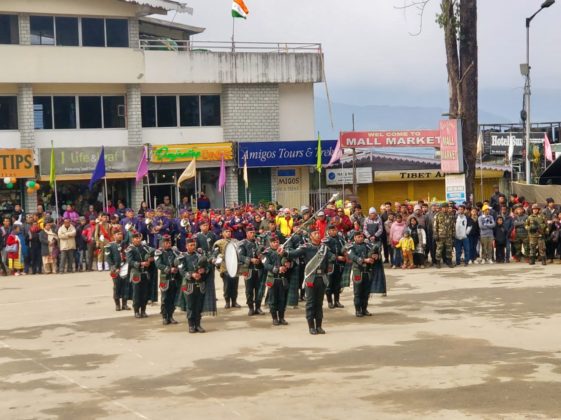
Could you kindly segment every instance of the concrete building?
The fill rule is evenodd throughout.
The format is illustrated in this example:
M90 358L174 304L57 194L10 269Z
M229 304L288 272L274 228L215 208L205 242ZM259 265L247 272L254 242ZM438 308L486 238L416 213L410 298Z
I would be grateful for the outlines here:
M174 202L179 196L195 194L195 183L188 183L179 191L173 182L193 156L197 157L198 174L197 189L206 191L215 207L222 206L222 196L215 191L221 157L225 157L228 173L225 199L227 205L242 201L236 150L238 142L268 142L310 140L315 137L314 106L314 83L323 81L323 59L320 44L240 44L204 42L192 39L205 29L156 19L153 15L166 15L169 11L190 12L190 8L177 2L162 0L0 0L0 55L3 61L0 76L0 148L32 150L35 157L36 177L42 181L40 193L26 193L24 184L31 174L0 168L1 176L19 176L16 185L10 191L0 182L0 200L25 201L26 208L33 209L38 199L52 202L52 192L48 184L52 144L57 164L57 184L61 201L74 200L80 195L88 196L87 185L101 147L105 146L109 196L137 208L145 196L146 183L135 184L134 177L143 146L148 145L152 159L150 165L150 188L158 203L168 194ZM265 199L275 197L277 172L274 168L250 168L253 193ZM305 179L303 189L310 188Z

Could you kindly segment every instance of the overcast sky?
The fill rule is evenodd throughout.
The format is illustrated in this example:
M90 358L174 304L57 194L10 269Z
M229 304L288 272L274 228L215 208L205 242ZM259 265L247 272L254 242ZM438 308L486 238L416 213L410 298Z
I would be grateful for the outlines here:
M333 93L333 101L359 104L424 105L425 97L428 105L445 104L447 88L446 84L445 57L442 30L434 23L440 0L432 0L425 11L422 33L415 37L408 33L418 31L420 19L415 10L402 11L396 8L411 0L245 0L251 14L246 21L236 20L236 40L243 41L320 42L324 46L328 83ZM522 94L523 79L519 72L519 64L525 61L525 18L540 8L541 0L480 0L479 5L479 79L481 89ZM561 89L561 1L540 13L531 24L531 59L533 82L536 92L542 89ZM228 41L231 36L231 0L189 0L188 4L194 8L194 15L177 15L176 21L204 27L206 31L194 39L205 40Z

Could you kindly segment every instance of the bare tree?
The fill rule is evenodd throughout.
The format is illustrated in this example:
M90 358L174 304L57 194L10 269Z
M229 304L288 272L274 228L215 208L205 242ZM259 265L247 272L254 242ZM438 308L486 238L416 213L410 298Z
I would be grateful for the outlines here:
M476 150L478 131L478 54L477 31L477 0L440 0L440 11L436 20L444 32L449 92L449 112L450 118L458 118L462 120L463 149L466 175L466 184L468 196L474 192L476 161ZM414 9L420 17L419 30L414 36L421 32L425 9L431 0L405 0L403 5L396 8L401 9Z

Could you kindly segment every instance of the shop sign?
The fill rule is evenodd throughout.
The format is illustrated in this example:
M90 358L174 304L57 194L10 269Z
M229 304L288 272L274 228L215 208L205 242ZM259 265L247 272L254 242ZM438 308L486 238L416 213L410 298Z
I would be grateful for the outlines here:
M340 136L342 148L374 148L397 147L429 147L440 148L440 130L403 130L401 131L382 131L360 132L342 132Z
M300 191L302 184L302 178L299 169L289 169L285 170L277 170L277 192L292 192L297 193Z
M460 119L440 120L440 128L441 144L440 148L441 154L441 170L445 173L462 173L464 169L463 155L462 126Z
M72 175L92 173L96 166L101 151L100 147L78 147L74 148L54 148L56 171L56 175ZM143 150L142 147L105 147L105 164L107 173L135 173L139 164ZM41 176L50 176L51 148L47 149L40 149L40 172Z
M353 172L352 168L346 168L342 169L326 169L326 185L348 185L353 184ZM368 167L361 167L356 169L356 174L357 184L368 184L373 183L372 168Z
M31 178L35 178L35 170L34 165L33 150L29 149L0 149L0 177Z
M184 144L166 145L152 145L151 162L156 163L164 163L187 162L191 161L195 159L199 161L220 161L223 155L225 160L233 160L233 154L232 143L223 142L225 143Z
M484 135L484 141L486 145L489 145L489 153L492 155L505 157L507 156L510 143L513 142L513 156L521 157L525 148L525 134L522 132L486 132ZM544 138L544 133L535 132L530 134L530 144L543 144Z
M317 139L310 141L282 141L239 143L238 148L238 163L241 168L244 164L247 157L247 167L268 167L291 166L316 166L317 160ZM329 163L336 146L337 140L322 140L322 160L323 164Z
M445 177L445 187L446 201L453 201L457 203L461 203L466 201L466 183L464 174L447 174Z
M409 181L415 181L438 180L444 179L444 173L438 170L405 170L401 171L376 171L374 176L375 182Z

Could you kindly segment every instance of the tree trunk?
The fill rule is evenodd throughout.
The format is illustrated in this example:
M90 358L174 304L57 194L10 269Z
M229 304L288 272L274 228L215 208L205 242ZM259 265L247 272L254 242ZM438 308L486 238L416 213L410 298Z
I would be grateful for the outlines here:
M462 122L462 127L464 160L466 164L466 185L468 198L474 192L476 169L476 155L478 131L478 54L477 31L477 0L461 0L460 5L460 46L459 50L460 60L460 107ZM479 199L483 200L483 196Z
M456 17L454 11L454 0L442 0L441 9L444 20L445 50L446 48L447 67L449 91L449 113L452 118L456 118L459 110L459 77L460 73L457 41L456 32Z

